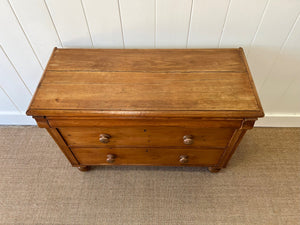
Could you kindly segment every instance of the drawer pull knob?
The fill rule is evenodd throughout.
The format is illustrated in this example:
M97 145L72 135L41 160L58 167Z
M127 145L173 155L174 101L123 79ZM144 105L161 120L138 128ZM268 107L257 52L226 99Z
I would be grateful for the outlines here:
M184 137L183 135L183 140L184 144L189 145L193 143L193 136L191 135L185 135Z
M114 163L116 156L113 154L108 154L107 157L106 161L108 162L106 163Z
M108 134L100 134L99 142L100 141L102 143L107 143L111 140L108 140L112 137Z
M182 164L189 162L188 161L188 156L186 155L181 155L179 158L179 162Z

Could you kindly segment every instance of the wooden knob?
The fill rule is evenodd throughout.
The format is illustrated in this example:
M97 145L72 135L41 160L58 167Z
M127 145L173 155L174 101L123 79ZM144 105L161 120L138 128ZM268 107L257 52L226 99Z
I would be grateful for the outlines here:
M186 155L182 155L179 157L179 161L181 164L189 162L188 161L188 156Z
M112 137L108 134L100 134L99 142L100 141L102 143L107 143L111 140L108 140Z
M116 156L113 154L108 154L107 156L107 160L106 158L107 163L113 163L115 160Z
M193 136L191 135L187 135L183 136L183 143L187 145L189 145L193 143Z

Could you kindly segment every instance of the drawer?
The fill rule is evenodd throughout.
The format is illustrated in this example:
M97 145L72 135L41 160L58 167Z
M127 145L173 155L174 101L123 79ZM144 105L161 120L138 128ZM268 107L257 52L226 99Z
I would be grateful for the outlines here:
M222 149L191 149L153 148L84 148L72 148L71 150L81 165L154 165L177 166L185 165L206 166L216 165L221 157L224 150Z
M226 147L235 130L234 128L202 128L190 127L192 128L184 127L161 127L146 126L142 127L67 127L59 128L60 132L69 146L96 147L130 147L128 146L137 147L157 147L172 146L181 147L196 146L224 148Z

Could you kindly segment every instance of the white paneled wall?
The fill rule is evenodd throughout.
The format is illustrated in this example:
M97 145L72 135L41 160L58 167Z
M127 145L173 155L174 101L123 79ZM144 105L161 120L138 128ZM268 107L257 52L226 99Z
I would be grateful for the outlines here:
M59 36L62 42L63 47L83 47L88 48L93 47L92 39L87 20L86 19L86 14L81 0L45 0L47 6ZM19 4L25 4L21 0Z
M155 0L120 0L120 16L122 23L124 42L125 48L155 48Z
M230 7L228 8L228 12L226 20L223 27L224 27L223 32L220 39L219 46L223 48L230 47L243 47L246 53L247 53L252 42L258 29L259 25L262 20L262 17L265 11L267 5L269 1L267 0L231 0Z
M11 7L17 16L17 18L21 25L23 30L34 50L37 56L37 58L40 62L43 68L45 68L52 51L53 46L62 47L59 37L57 35L55 27L50 16L46 5L44 1L34 0L26 0L26 4L19 0L10 0Z
M17 72L9 58L5 53L1 47L0 48L0 74L6 75L4 76L0 76L0 82L1 86L5 91L9 97L13 102L18 110L21 111L25 111L27 107L32 95L31 94L24 82Z
M94 48L122 48L124 47L122 31L121 22L119 11L119 5L117 0L113 0L109 1L105 0L83 0L83 8L85 12L86 16L87 23L89 27Z
M156 5L156 48L186 48L189 34L190 23L191 19L191 15L193 4L193 0L157 0Z
M36 53L29 41L28 37L25 33L23 28L20 24L19 20L11 6L10 2L5 0L0 0L0 43L3 53L10 59L6 61L11 63L16 70L16 71L20 76L31 93L33 93L38 83L43 70L40 62L36 55ZM14 74L6 74L1 73L0 75L5 78L10 76L14 76ZM13 82L11 85L12 86L16 85ZM23 1L18 1L21 3Z
M267 117L259 121L258 125L283 126L300 126L300 0L25 0L0 0L0 124L34 124L33 120L25 116L26 109L34 92L52 51L53 47L98 48L213 48L244 47Z
M191 15L190 32L187 45L190 48L218 48L223 29L230 3L230 0L194 0Z

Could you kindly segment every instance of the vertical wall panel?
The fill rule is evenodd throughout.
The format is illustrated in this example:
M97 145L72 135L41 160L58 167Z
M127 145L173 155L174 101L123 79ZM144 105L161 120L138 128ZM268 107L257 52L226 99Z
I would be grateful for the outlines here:
M74 0L70 1L66 0L47 0L46 2L55 25L59 34L61 40L64 47L88 47L86 48L92 47L91 39L84 12L82 7L81 0Z
M0 112L3 111L7 113L12 112L14 112L18 110L10 100L8 96L5 93L1 87L0 88Z
M192 12L190 31L190 34L188 42L188 47L193 48L214 48L218 47L219 42L226 16L229 4L229 0L194 0L194 6Z
M277 104L273 106L271 110L276 113L276 112L290 114L300 114L300 77L298 72L298 76L294 79L296 80L292 80L291 84L286 91L282 97L278 99Z
M264 80L267 76L275 60L280 52L281 47L284 43L298 15L300 11L300 0L271 0L267 8L261 24L256 35L248 54L248 60L257 86L259 91L261 90L261 86Z
M157 12L156 10L157 16L156 21L157 25L156 34L156 48L184 48L186 47L189 28L190 17L192 2L192 0L157 0Z
M30 93L24 85L22 81L19 77L13 66L9 60L1 47L0 48L0 84L1 86L9 96L11 99L17 106L21 111L26 111L31 99L31 95Z
M229 8L227 17L226 24L224 24L224 29L222 37L220 41L220 47L243 47L246 53L252 41L257 30L263 14L265 8L268 0L231 0L230 8ZM210 15L213 16L213 14Z
M277 99L280 99L281 95L290 91L289 88L291 83L298 77L300 78L300 15L291 33L284 46L280 55L275 62L263 87L261 90L261 99L267 111L279 111L278 106L281 106ZM298 101L300 104L300 94L298 97ZM285 101L290 101L290 99L286 98ZM300 89L300 86L297 88Z
M119 10L118 5L118 0L109 0L111 1L103 0L83 0L83 6L85 10L88 23L90 29L91 35L93 41L94 47L99 48L123 48L122 30L120 22Z
M38 61L21 28L7 1L0 1L0 45L5 49L6 53L13 62L15 67L32 93L34 92L41 76L43 72L41 66ZM11 74L6 74L7 77ZM4 76L2 73L0 76ZM14 85L12 82L10 85Z
M57 35L46 6L43 0L26 0L26 4L21 0L10 0L12 6L25 32L29 39L31 44L37 55L44 69L54 47L61 47L59 39Z
M155 48L155 0L120 0L120 8L123 28L124 40L126 48Z

